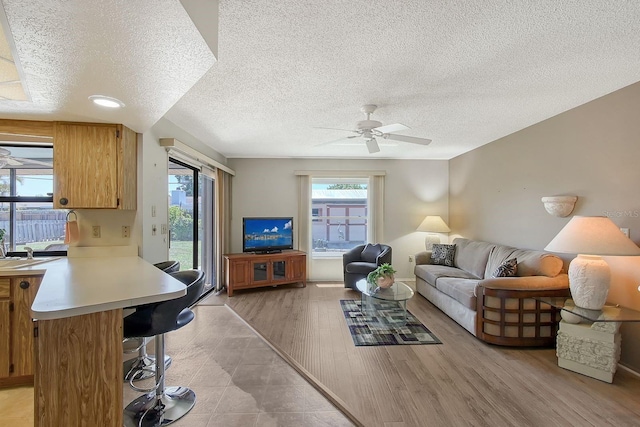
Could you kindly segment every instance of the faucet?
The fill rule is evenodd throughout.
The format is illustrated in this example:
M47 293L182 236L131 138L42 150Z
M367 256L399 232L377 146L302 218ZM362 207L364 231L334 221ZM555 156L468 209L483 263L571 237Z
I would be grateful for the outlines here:
M27 253L27 259L33 259L33 249L31 247L25 246L24 248Z

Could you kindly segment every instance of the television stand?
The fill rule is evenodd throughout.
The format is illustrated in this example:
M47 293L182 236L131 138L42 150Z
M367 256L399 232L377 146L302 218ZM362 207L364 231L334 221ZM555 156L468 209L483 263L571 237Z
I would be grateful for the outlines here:
M282 250L278 249L272 249L274 250L256 251L252 253L256 255L269 254L275 254L282 253Z
M224 255L225 263L225 283L229 297L233 296L234 291L246 289L295 283L301 283L306 287L306 252L294 250L288 250L275 253L240 253Z

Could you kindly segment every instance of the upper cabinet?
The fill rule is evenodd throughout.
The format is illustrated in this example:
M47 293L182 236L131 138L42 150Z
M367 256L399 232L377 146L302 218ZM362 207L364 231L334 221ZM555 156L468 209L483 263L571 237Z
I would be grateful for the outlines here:
M53 142L54 208L60 209L83 208L89 209L102 208L136 210L137 175L136 170L137 161L136 133L122 125L85 123L55 122L53 126Z

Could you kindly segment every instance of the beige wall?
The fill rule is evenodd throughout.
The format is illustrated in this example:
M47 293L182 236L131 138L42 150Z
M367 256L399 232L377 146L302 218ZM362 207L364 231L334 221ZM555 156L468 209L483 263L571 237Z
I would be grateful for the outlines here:
M229 159L229 166L237 172L232 182L232 213L231 244L233 252L241 252L242 218L246 216L294 216L294 228L297 228L297 182L294 170L386 170L385 185L384 242L393 247L393 264L399 278L413 278L413 265L408 260L410 255L424 249L424 234L414 231L426 215L442 215L446 221L448 212L448 161L377 160L260 159ZM310 267L309 276L311 280L342 280L342 259L315 261Z
M632 241L640 243L640 144L640 82L566 112L450 160L450 225L454 233L466 237L533 249L542 249L570 219L547 215L540 200L542 196L565 195L576 195L579 199L573 214L589 216L607 215L620 227L630 228ZM612 284L609 301L640 310L640 257L607 257L612 270ZM623 327L623 363L640 371L640 347L635 345L640 337L640 326L629 324Z

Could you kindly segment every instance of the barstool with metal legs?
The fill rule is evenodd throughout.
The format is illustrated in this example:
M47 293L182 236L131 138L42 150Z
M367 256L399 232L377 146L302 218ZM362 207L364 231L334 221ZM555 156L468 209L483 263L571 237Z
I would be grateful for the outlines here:
M124 352L131 353L137 351L138 355L134 358L124 361L123 366L124 380L129 381L133 379L135 381L149 378L154 375L155 367L155 356L147 354L146 346L148 341L143 337L134 337L125 339L126 342L131 341L137 341L138 346ZM166 273L170 273L177 272L180 268L180 262L171 260L154 264L154 266L160 269ZM165 354L165 369L168 369L171 364L171 357Z
M186 270L170 274L187 285L187 294L179 298L146 305L141 309L124 319L124 337L155 337L155 353L157 357L162 358L165 350L164 339L164 334L182 327L189 323L196 316L188 307L195 303L202 292L204 286L205 276L203 272L198 270ZM195 404L195 393L187 387L165 387L165 369L164 364L160 363L155 365L155 387L146 390L136 387L131 379L130 384L135 390L147 392L133 401L124 409L124 423L126 427L141 427L162 426L170 424L179 419L192 409Z

